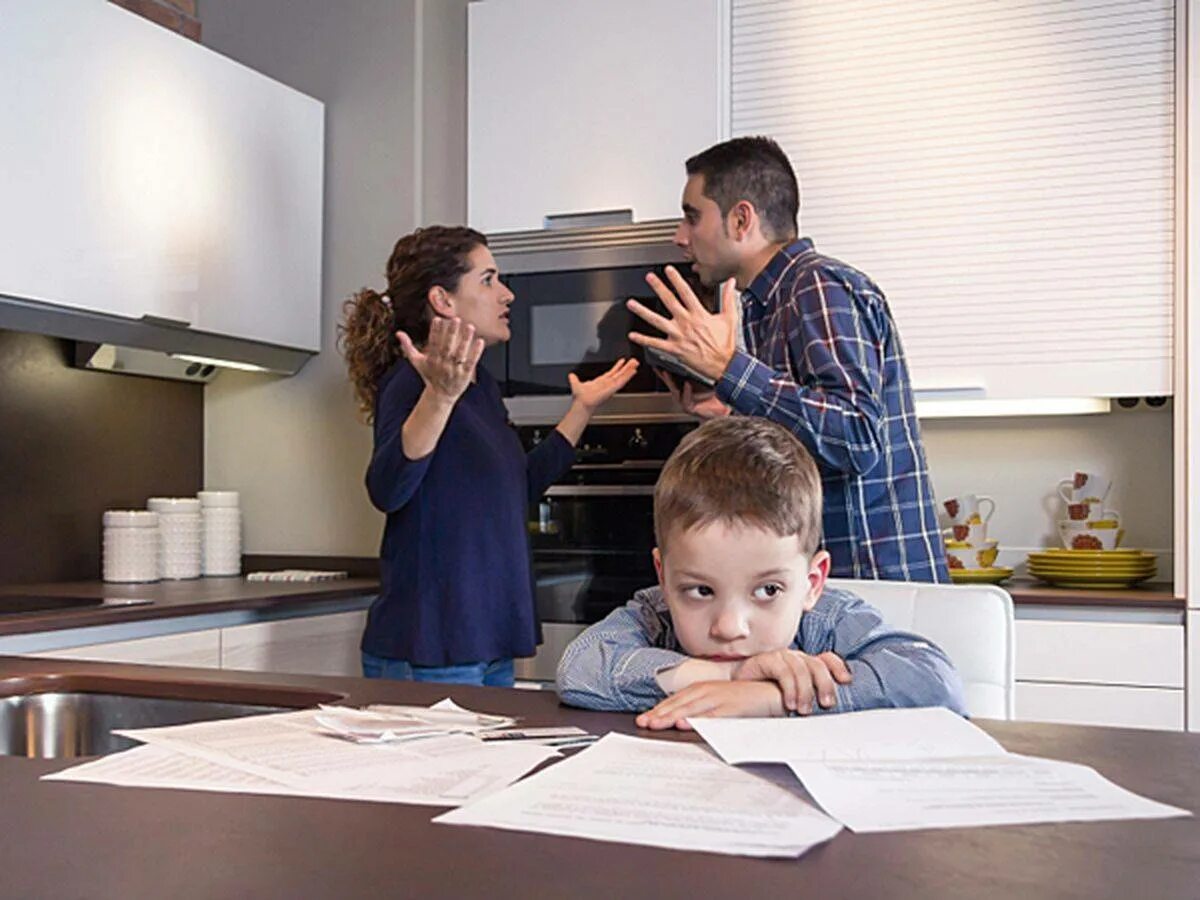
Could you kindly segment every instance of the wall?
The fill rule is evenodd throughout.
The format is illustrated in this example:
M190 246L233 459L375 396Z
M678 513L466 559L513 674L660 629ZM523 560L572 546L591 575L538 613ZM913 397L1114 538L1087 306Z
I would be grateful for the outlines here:
M461 221L465 211L465 0L358 0L350 6L314 0L203 0L203 44L326 103L325 248L323 262L322 353L289 380L227 371L206 388L205 479L207 486L242 491L246 552L375 555L383 521L366 500L363 478L371 447L370 431L355 418L355 403L335 341L341 302L362 285L382 286L385 262L396 239L423 221Z
M1159 575L1169 581L1172 563L1172 413L1170 404L1154 410L1143 402L1131 410L1118 409L1103 415L1021 418L927 420L921 424L929 464L939 500L967 492L992 495L998 503L988 534L1000 540L1000 565L1021 565L1029 549L1059 545L1054 522L1064 514L1056 493L1057 482L1078 470L1106 473L1114 482L1106 505L1121 512L1126 545L1160 552Z
M381 285L383 265L394 238L418 223L462 220L466 207L465 70L466 0L359 0L348 10L313 0L203 0L204 43L327 103L327 150L324 351L296 377L285 381L227 372L206 388L206 481L209 486L243 490L248 552L371 555L376 553L382 520L366 502L361 480L370 450L370 432L354 419L352 395L333 342L340 300L362 284ZM1143 406L1099 416L1016 419L929 420L923 428L938 496L968 491L995 494L1001 502L992 526L1005 551L1000 560L1020 563L1026 550L1054 542L1053 486L1077 467L1097 466L1115 477L1112 499L1126 517L1128 543L1166 552L1171 548L1171 425L1169 409L1149 410ZM1169 573L1169 556L1159 570Z
M99 579L102 511L109 508L142 508L148 496L194 495L202 483L203 389L198 385L75 369L68 365L73 343L37 335L0 331L0 516L0 584Z

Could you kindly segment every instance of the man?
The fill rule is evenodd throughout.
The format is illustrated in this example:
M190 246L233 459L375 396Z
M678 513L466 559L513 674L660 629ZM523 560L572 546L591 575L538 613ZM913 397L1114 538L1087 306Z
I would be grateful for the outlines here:
M864 274L817 252L810 238L798 238L799 187L789 160L773 139L747 136L720 143L689 159L682 205L684 217L674 236L705 285L722 284L722 312L709 313L675 269L667 267L669 286L652 274L646 278L670 314L667 318L630 299L628 309L664 333L664 339L631 332L630 341L665 351L716 383L714 392L662 375L686 410L704 418L731 413L764 416L791 429L817 461L825 488L824 545L832 557L832 576L907 581L946 582L948 575L905 357L884 293ZM745 350L738 346L739 311Z

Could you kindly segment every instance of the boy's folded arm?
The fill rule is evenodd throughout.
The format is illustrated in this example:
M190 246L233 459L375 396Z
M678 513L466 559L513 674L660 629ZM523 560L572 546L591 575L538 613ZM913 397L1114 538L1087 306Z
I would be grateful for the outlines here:
M659 683L658 674L690 660L682 653L654 646L638 612L627 606L612 611L604 620L590 627L569 645L559 662L556 681L560 700L570 705L599 710L618 711L639 711L653 707L667 693Z
M962 715L967 715L962 681L952 662L938 646L919 635L894 628L886 624L878 610L859 598L842 594L842 602L821 625L815 623L821 616L814 616L812 639L844 659L853 677L850 683L836 685L837 705L829 710L817 709L813 712L841 712L888 707L944 706Z
M854 678L850 683L836 685L837 705L829 712L844 712L874 708L944 706L962 715L967 714L961 678L952 663L940 648L917 635L890 631L843 657Z

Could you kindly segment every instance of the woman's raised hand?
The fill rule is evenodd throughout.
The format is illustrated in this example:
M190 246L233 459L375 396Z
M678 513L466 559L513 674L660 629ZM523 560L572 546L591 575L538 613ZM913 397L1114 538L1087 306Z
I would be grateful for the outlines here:
M587 409L589 413L593 412L629 382L637 372L639 364L635 358L620 359L606 372L595 378L587 381L582 381L573 373L568 374L568 380L573 398Z
M483 339L475 337L475 327L464 323L459 318L447 319L439 316L434 318L430 326L429 337L423 348L419 350L404 331L395 332L403 352L430 390L452 402L460 397L470 383L485 346Z

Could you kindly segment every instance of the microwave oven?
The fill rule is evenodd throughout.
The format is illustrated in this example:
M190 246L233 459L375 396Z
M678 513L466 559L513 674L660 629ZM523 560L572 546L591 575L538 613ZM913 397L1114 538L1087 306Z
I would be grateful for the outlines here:
M626 309L625 301L633 298L664 315L662 304L644 279L650 270L665 278L663 268L672 264L686 277L706 305L713 307L712 293L701 287L679 249L671 241L675 222L521 233L488 238L503 279L515 295L510 314L511 340L488 349L481 362L497 380L514 424L548 424L558 420L570 404L569 372L586 381L602 373L623 357L631 356L643 362L633 380L600 410L595 422L689 421L643 356L642 348L628 339L631 330L657 336L659 332Z

